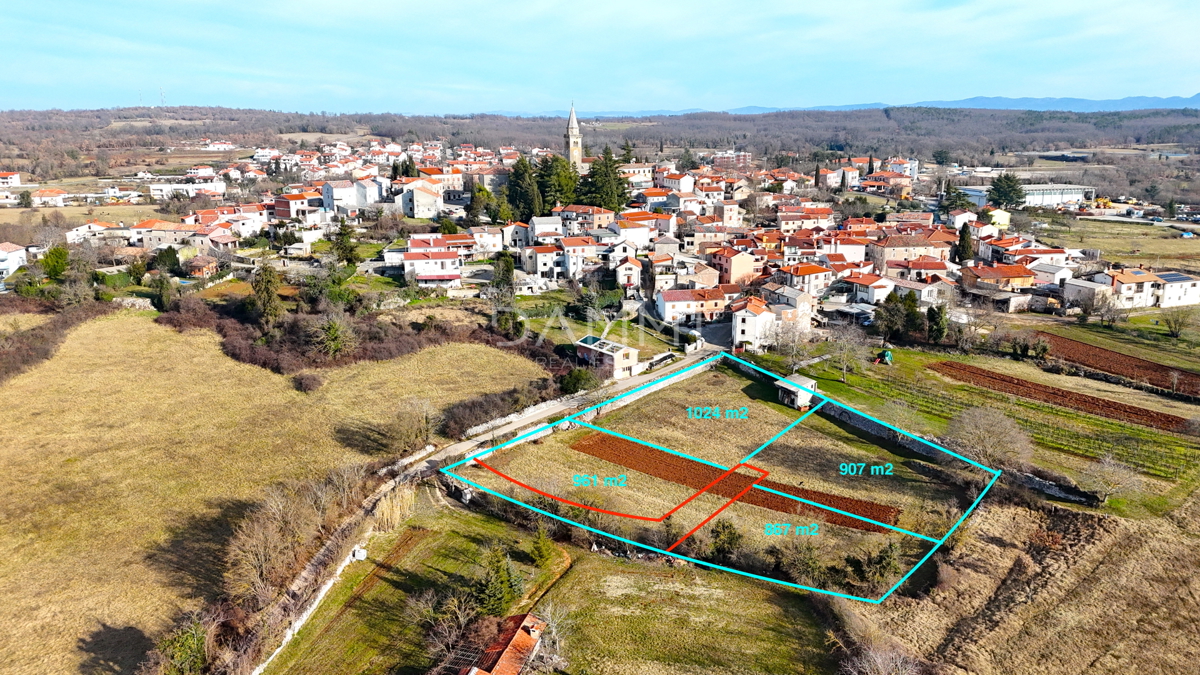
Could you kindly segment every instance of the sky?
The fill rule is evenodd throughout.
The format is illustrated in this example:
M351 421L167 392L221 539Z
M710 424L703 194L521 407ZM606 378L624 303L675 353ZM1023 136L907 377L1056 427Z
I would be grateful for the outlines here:
M145 105L205 105L307 112L385 112L421 114L564 110L572 100L581 111L722 109L750 106L785 107L953 100L975 96L1113 98L1129 96L1191 96L1200 91L1200 62L1190 45L1200 26L1196 0L996 0L814 1L609 0L581 3L523 0L516 2L369 0L338 2L306 0L4 0L0 5L0 33L6 58L0 70L0 109L103 108Z

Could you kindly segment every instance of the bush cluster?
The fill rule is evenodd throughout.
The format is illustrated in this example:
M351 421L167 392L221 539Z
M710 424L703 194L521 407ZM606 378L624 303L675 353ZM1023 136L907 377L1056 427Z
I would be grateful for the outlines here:
M5 336L0 342L0 383L51 357L65 338L69 330L89 320L113 311L114 306L109 303L88 301L68 306L41 325ZM46 301L14 296L3 296L0 309L22 307L36 311L44 311L49 305Z
M445 410L442 428L443 435L450 438L461 438L468 429L491 420L509 415L522 409L557 397L561 391L558 386L552 379L544 378L531 383L502 392L482 395L453 404Z

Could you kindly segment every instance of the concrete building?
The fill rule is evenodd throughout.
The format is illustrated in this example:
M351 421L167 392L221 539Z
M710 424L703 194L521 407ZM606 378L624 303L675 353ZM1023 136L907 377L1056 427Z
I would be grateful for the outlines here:
M625 379L637 374L638 354L637 349L589 334L575 343L577 356L589 365L615 380Z
M1065 205L1078 205L1095 200L1096 188L1087 186L1066 184L1030 184L1022 186L1027 196L1022 206L1047 207L1052 208ZM991 186L964 186L960 188L972 202L981 207L988 203L987 193Z

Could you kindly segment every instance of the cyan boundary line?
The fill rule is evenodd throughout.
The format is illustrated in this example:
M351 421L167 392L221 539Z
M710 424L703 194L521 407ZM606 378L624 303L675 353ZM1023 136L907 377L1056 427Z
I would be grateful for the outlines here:
M769 488L758 485L754 485L755 488L777 495L789 498L799 502L817 507L897 532L908 535L931 542L937 543L938 540L928 536L909 531L856 514L823 504Z
M770 578L673 553L615 535L542 510L515 499L489 489L462 477L445 469L441 469L444 473L495 496L524 507L543 515L628 544L707 567L798 589L875 604L879 604L883 599L870 599Z
M932 542L937 542L937 540L927 536L912 532L856 514L768 488L755 484L754 488L785 497L871 524ZM677 451L629 436L598 427L575 419L574 423L600 432L618 437L635 443L717 468L729 472L729 467L692 456L686 453ZM450 469L458 465L453 465L445 469Z
M823 395L819 392L800 385L795 386L834 404L863 416L873 421L925 444L977 467L999 476L998 470L985 466L927 440L916 436L902 429L896 427L871 416L855 408ZM778 375L726 352L721 352L724 356L778 379L785 379Z
M717 468L728 471L729 467L696 457L642 440L584 422L577 420L573 420L574 423L604 433L614 436L658 450L682 457Z
M879 598L878 602L881 603L902 586L905 581L933 555L958 528L975 509L1002 473L998 470L985 488L949 531L933 546L929 552L892 587Z
M614 402L649 387L671 378L678 376L707 364L721 357L725 352L721 352L713 356L689 367L676 372L667 374L650 382L583 410L577 412L564 418L564 420L573 420L577 416L591 411Z
M858 414L901 434L930 446L931 447L993 474L997 476L1001 473L999 470L988 467L924 439L916 436L911 433L880 420L848 405L832 399L829 399L833 404Z
M815 407L813 407L796 420L791 423L765 443L741 460L742 464L750 459L780 438L789 431L803 421L826 403L829 399L825 399Z
M562 420L552 423L545 423L528 432L503 443L499 446L483 449L443 469L444 470L453 469L474 459L484 454L497 451L535 434L552 427L564 421Z

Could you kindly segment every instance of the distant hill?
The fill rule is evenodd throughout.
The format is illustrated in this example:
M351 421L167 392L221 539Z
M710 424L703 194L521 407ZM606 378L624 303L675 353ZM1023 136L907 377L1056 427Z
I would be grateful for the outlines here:
M663 116L680 115L702 112L722 112L741 115L761 114L801 110L824 111L842 111L906 107L921 107L1008 110L1089 112L1103 112L1162 109L1200 108L1200 93L1190 97L1157 97L1137 96L1118 99L1043 98L976 97L949 101L929 101L901 104L870 103L805 107L779 107L747 106L717 111L708 111L696 108L677 110L609 111L577 111L578 116L590 118ZM505 111L492 111L488 113L513 117L566 117L569 111L557 110L536 113Z

